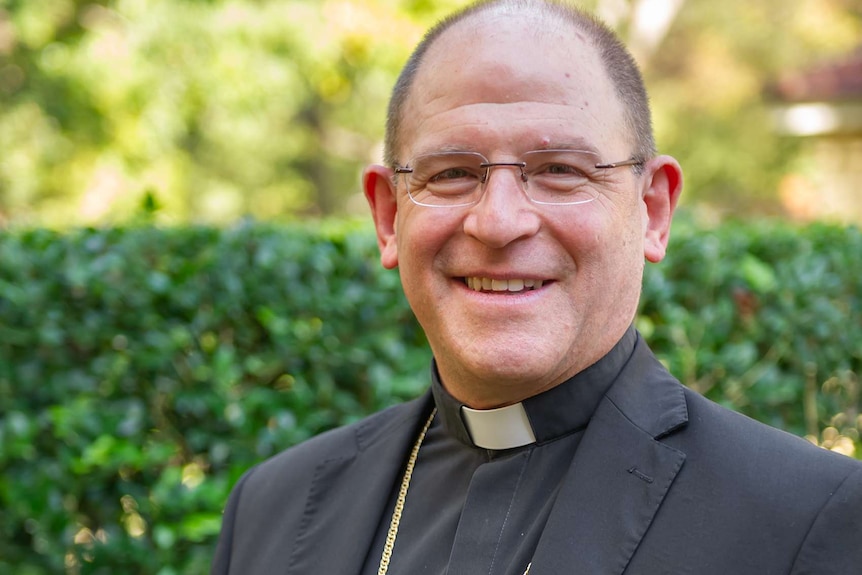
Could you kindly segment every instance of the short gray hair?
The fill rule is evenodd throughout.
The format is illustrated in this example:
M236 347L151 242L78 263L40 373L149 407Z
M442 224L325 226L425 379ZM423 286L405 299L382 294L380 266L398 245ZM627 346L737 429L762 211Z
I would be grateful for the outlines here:
M392 168L398 163L397 152L400 146L401 125L405 108L418 71L429 48L442 34L456 24L485 13L496 12L502 9L514 12L523 11L534 13L570 26L585 33L598 52L604 67L624 108L625 124L634 140L636 158L646 160L655 156L657 152L652 126L648 97L641 73L633 57L614 32L594 16L574 6L549 0L487 0L474 3L446 17L429 30L414 50L401 72L392 91L388 109L384 147L384 162Z

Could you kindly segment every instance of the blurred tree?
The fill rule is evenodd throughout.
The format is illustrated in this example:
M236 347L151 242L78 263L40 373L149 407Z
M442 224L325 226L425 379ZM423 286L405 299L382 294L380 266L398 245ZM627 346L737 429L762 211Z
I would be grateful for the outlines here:
M226 221L247 213L261 218L348 213L361 209L357 179L361 164L379 159L387 94L401 65L430 22L467 0L0 0L0 220L61 226L129 219L149 192L160 204L158 218L169 221ZM718 5L708 0L595 0L583 2L619 29L641 61L652 93L660 146L681 160L688 175L688 198L734 207L767 202L793 155L792 145L774 136L762 96L762 84L778 71L850 49L862 36L860 0L799 0L791 5L780 0L726 0Z
M799 142L783 138L775 131L764 87L782 71L804 67L818 61L848 52L862 42L862 3L858 0L800 0L790 3L779 0L728 0L718 3L696 0L689 0L681 5L659 48L644 55L643 64L655 111L657 136L663 149L680 160L686 173L686 201L708 206L722 214L744 215L781 212L776 196L779 180L794 168Z
M165 217L180 221L223 221L244 213L262 217L343 211L345 196L356 189L357 166L376 157L388 89L399 66L431 18L448 6L429 7L427 3L357 2L116 0L99 3L80 0L0 1L0 217L58 225L129 217L148 190L160 199Z

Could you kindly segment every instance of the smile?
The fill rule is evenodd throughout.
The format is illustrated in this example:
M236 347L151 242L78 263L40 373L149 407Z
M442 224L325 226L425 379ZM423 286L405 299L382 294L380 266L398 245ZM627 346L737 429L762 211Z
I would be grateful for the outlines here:
M525 279L513 279L505 280L488 278L472 277L466 277L464 280L468 287L475 291L510 292L514 293L542 288L543 280Z

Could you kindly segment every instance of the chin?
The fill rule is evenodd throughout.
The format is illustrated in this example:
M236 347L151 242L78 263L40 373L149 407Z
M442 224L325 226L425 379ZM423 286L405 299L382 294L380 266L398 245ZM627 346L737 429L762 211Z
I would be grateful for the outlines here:
M558 354L543 352L526 347L522 345L501 349L495 353L484 353L460 358L461 365L467 368L473 378L480 380L492 381L497 385L518 385L529 382L530 385L547 384L554 378L553 374L558 366L563 362L563 358Z

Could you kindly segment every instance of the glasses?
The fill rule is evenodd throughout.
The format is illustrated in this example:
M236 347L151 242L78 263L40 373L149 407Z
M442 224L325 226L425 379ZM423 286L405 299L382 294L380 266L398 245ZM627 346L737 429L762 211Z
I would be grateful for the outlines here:
M408 196L417 205L429 207L459 207L472 205L479 202L492 167L517 168L524 192L532 202L544 205L575 205L589 203L598 197L597 183L601 180L601 171L624 166L643 166L644 160L632 159L610 163L602 163L598 155L589 151L573 150L538 150L524 153L517 162L490 162L484 155L474 152L445 152L422 155L415 158L405 166L395 166L394 173L404 175Z

